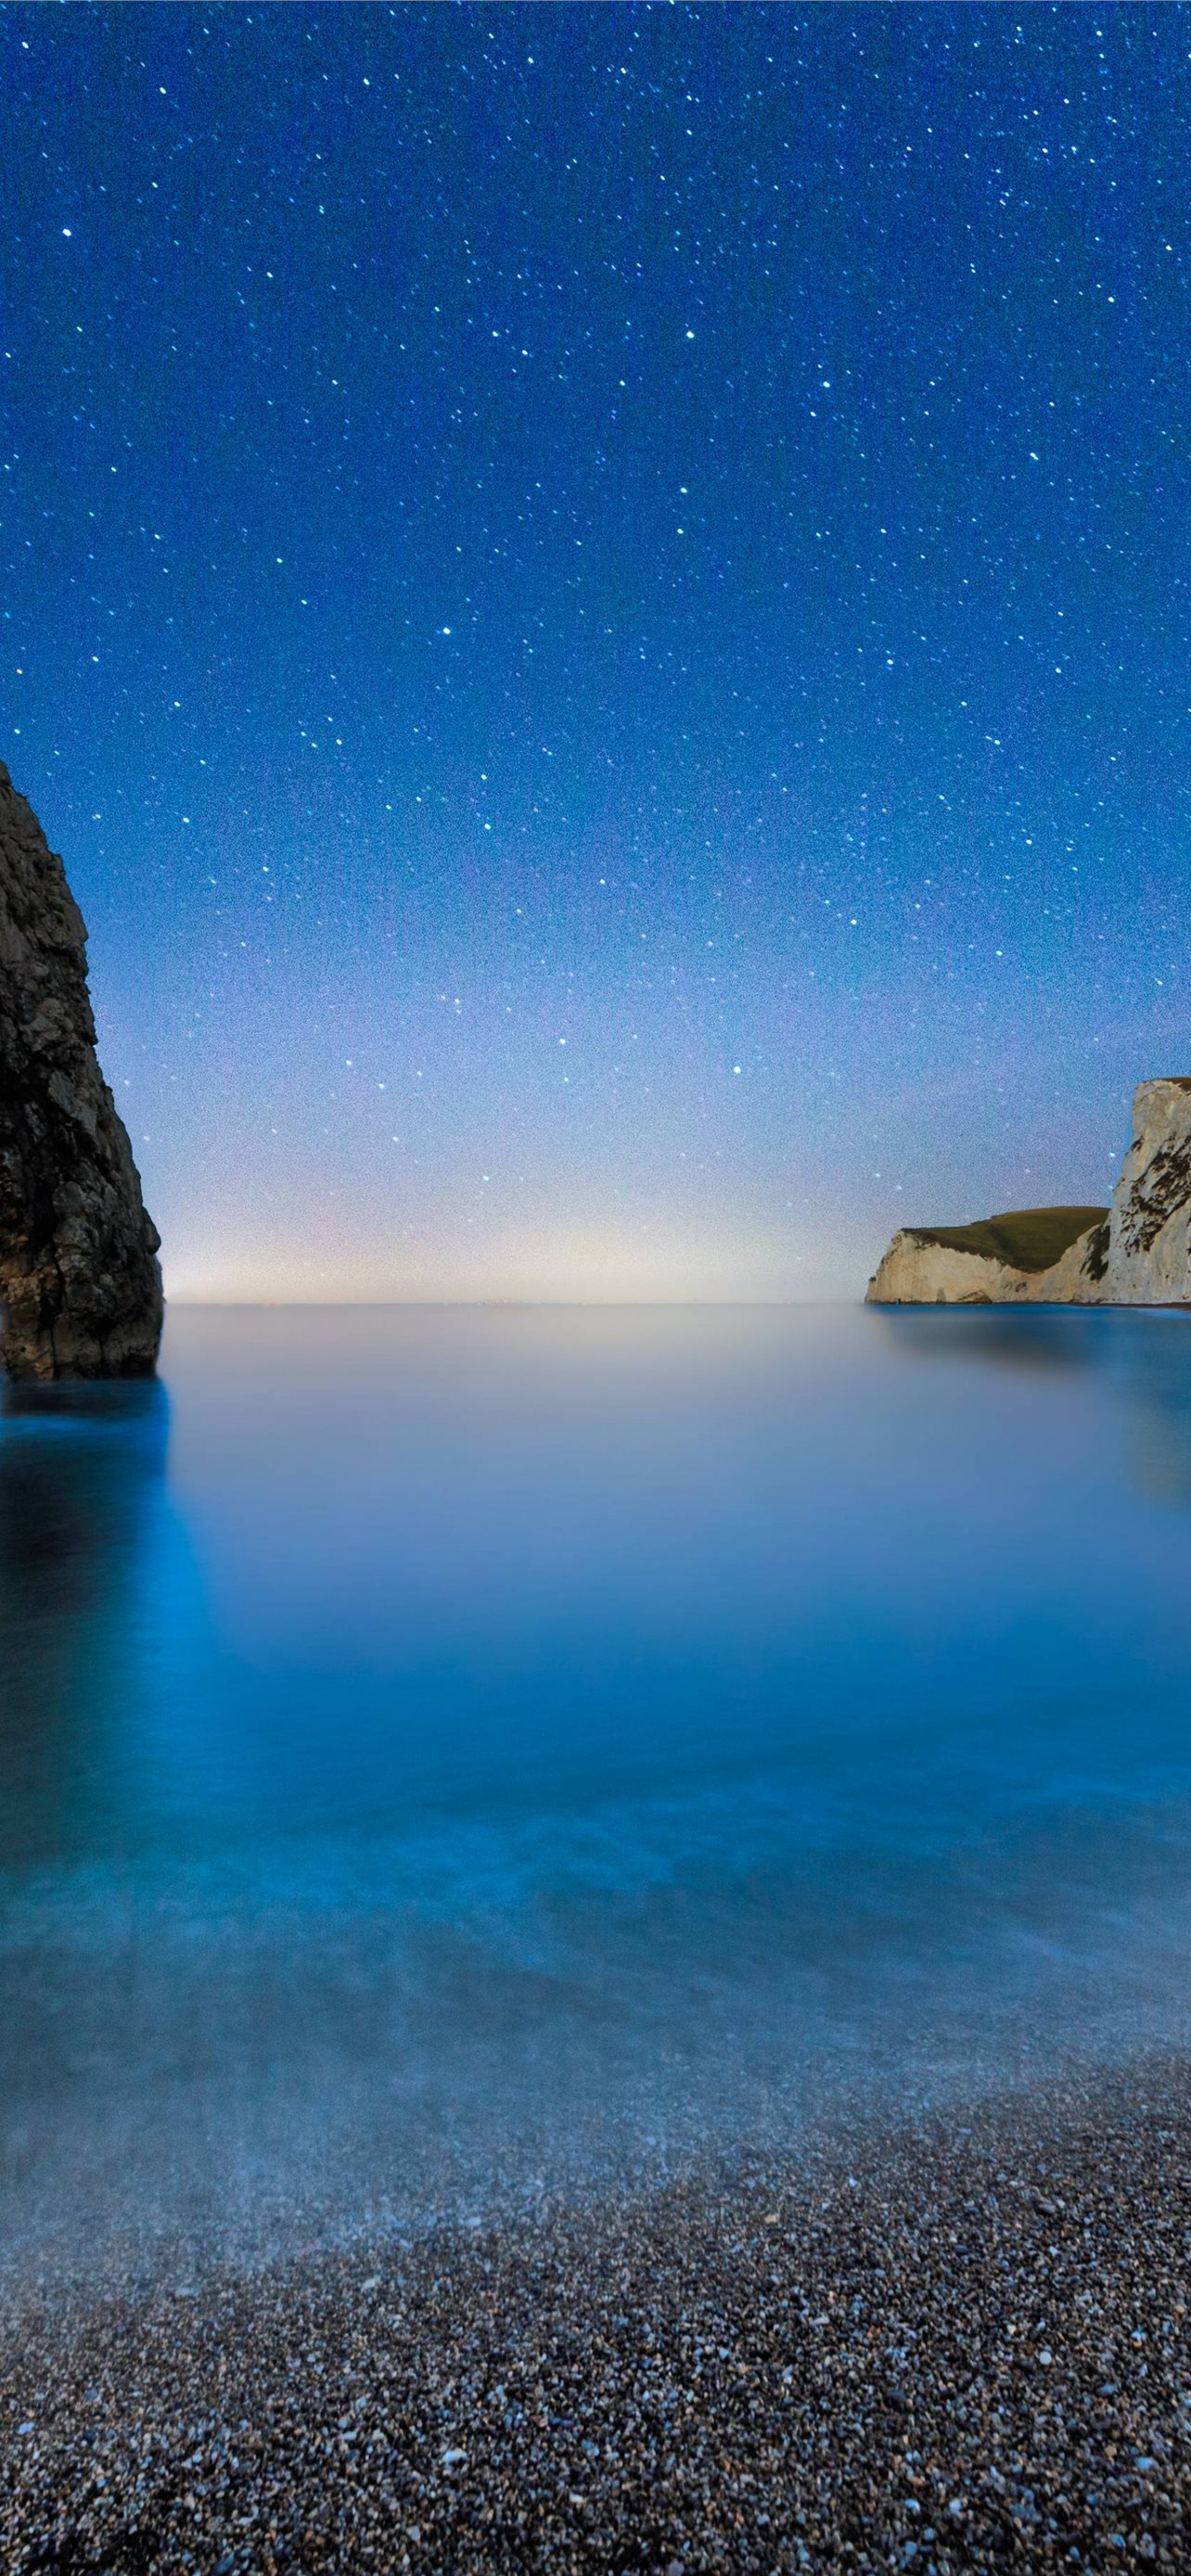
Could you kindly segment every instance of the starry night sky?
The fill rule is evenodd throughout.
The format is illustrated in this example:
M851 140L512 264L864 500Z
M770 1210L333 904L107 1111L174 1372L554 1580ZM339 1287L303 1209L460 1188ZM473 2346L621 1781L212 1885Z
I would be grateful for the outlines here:
M1110 1194L1136 1079L1191 1068L1184 967L1191 743L1187 621L1191 16L1171 7L288 6L4 8L4 756L66 862L87 921L102 1058L130 1128L175 1296L788 1296L858 1293L894 1225Z

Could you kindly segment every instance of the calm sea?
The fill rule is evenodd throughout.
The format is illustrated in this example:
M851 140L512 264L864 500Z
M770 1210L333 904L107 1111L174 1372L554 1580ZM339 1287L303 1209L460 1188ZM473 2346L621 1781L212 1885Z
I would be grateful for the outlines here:
M531 2200L544 2190L801 2137L835 2119L949 2103L1049 2067L1187 2038L1191 1999L1191 1316L1044 1311L199 1309L172 1312L160 1386L9 1393L0 1418L0 2094L5 2260L18 2273L324 2238Z

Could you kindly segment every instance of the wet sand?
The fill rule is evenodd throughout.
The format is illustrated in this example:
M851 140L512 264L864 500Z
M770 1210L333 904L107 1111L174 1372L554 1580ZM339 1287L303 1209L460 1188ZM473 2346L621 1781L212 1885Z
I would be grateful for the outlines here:
M6 2318L0 2340L0 2561L11 2576L266 2571L387 2570L722 2570L1186 2567L1191 2561L1191 2372L1187 2312L1191 2176L1191 2065L1163 2060L1125 2074L1076 2081L784 2163L748 2159L487 2230L440 2230L422 2241L307 2254L247 2272L215 2268L86 2297L43 2294Z

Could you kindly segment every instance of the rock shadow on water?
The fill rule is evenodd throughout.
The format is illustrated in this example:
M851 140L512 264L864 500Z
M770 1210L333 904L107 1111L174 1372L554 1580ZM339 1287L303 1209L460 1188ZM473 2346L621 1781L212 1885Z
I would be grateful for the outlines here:
M153 1379L46 1384L7 1381L0 1388L0 1758L0 1864L52 1856L71 1840L70 1820L81 1802L87 1804L108 1761L127 1696L150 1531L163 1512L170 1407L164 1386Z
M869 1309L902 1358L935 1368L941 1360L1035 1375L1091 1376L1100 1379L1111 1404L1124 1410L1129 1424L1128 1466L1138 1486L1150 1497L1180 1504L1191 1501L1191 1385L1187 1365L1191 1317L1177 1309L1104 1310L1045 1307L904 1306Z

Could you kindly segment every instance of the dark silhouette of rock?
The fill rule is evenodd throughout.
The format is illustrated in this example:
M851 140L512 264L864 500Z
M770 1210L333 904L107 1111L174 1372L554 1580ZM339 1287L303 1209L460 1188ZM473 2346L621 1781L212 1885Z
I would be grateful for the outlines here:
M49 850L36 817L0 762L0 1301L3 1307L0 1359L13 1377L43 1379L137 1376L153 1372L160 1339L163 1308L157 1234L146 1212L126 1132L98 1064L86 969L86 932L59 858Z

